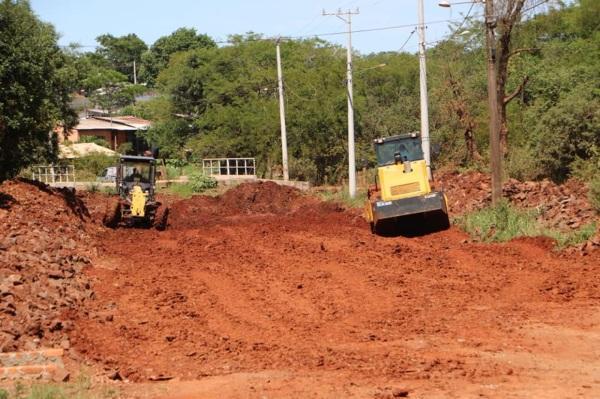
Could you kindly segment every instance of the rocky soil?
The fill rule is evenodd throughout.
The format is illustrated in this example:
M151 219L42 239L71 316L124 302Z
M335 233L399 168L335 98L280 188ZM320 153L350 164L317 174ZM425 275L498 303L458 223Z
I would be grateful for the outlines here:
M53 189L27 181L8 181L0 185L0 281L0 352L37 348L42 345L69 347L68 333L74 326L67 314L93 298L93 291L84 269L90 267L91 259L95 254L94 242L88 232L96 228L89 223L90 218L84 202L70 191Z
M197 196L184 200L171 200L171 216L168 230L105 228L98 224L108 199L101 195L79 195L15 180L0 185L0 323L2 352L48 345L68 348L69 357L92 368L100 379L137 382L131 397L193 398L198 397L250 397L389 398L402 396L432 398L600 397L600 335L600 251L594 247L584 253L556 252L550 239L524 238L501 244L472 243L457 227L414 238L373 236L358 210L349 210L273 183L243 184L218 197ZM509 183L505 189L511 200L525 207L545 206L548 223L567 228L593 220L583 191L577 186L558 187L548 183ZM447 176L444 181L454 213L486 204L485 178L475 176ZM175 380L150 394L139 387Z

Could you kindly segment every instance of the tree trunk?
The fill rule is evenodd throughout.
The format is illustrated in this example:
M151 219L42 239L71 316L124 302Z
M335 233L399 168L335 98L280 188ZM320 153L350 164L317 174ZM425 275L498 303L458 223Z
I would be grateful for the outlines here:
M505 158L508 153L508 134L509 134L507 122L507 104L514 96L506 97L506 88L508 76L508 68L509 60L512 55L510 51L512 31L515 25L520 19L522 10L526 0L494 0L497 5L496 10L499 14L496 21L498 33L498 38L496 48L496 75L497 103L498 107L497 112L499 116L500 134L500 145L502 154ZM524 83L520 87L521 90Z

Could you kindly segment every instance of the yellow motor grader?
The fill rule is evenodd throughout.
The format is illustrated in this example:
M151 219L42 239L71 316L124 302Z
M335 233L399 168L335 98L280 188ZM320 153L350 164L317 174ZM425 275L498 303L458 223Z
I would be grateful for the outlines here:
M370 186L367 193L368 199L365 206L366 219L370 223L372 232L379 233L392 229L397 229L413 231L427 231L447 229L449 225L446 195L441 191L434 191L431 187L421 145L421 141L418 132L376 139L374 143L378 166L375 184Z
M116 173L116 189L118 197L113 203L109 205L104 217L103 221L106 226L114 228L120 225L131 226L153 226L159 230L163 230L166 228L169 209L156 200L155 192L156 186L156 161L153 157L135 156L120 156Z

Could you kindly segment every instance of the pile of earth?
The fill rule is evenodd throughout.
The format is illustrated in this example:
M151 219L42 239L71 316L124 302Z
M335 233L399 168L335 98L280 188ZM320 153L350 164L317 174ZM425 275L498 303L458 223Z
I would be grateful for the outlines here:
M522 182L510 178L503 186L503 196L512 203L522 208L536 209L539 213L539 220L548 226L560 229L565 231L577 229L596 220L597 216L596 212L588 200L588 191L585 184L576 180L570 180L563 184L558 185L548 180ZM491 203L491 181L489 175L477 172L462 173L454 172L441 175L438 180L448 196L450 213L455 216L483 208Z
M45 185L24 180L4 181L0 186L0 280L0 352L34 349L41 346L56 346L69 347L67 333L72 326L66 315L94 295L87 277L82 272L90 263L95 251L90 235L96 227L89 223L89 213L84 203L73 191L65 189L52 189Z
M321 219L326 217L334 224L338 218L347 218L348 214L343 214L343 208L338 204L327 202L323 202L295 188L281 185L271 182L258 182L256 183L243 183L227 191L223 195L215 197L207 196L197 196L172 203L169 218L169 229L182 229L212 226L216 224L222 224L225 217L231 223L238 219L263 218L267 216L283 218L283 217L300 213L307 219ZM353 219L353 223L365 222L357 215Z

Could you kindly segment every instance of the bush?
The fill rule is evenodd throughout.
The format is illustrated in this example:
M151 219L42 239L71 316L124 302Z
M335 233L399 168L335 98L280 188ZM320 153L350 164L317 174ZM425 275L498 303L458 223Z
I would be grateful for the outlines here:
M119 154L128 154L132 152L133 150L133 144L129 142L125 143L123 143L118 146L116 150Z
M318 173L317 167L313 161L309 159L303 158L300 159L290 158L289 165L289 174L291 179L306 181L314 184L316 182Z
M189 184L191 188L194 193L201 193L209 189L216 188L218 184L216 180L212 177L199 173L194 173L189 176Z
M93 153L86 156L74 159L73 162L75 166L75 173L78 181L95 181L97 176L106 168L117 164L117 158L97 153Z
M534 154L533 150L527 146L519 146L515 145L510 147L509 153L505 163L505 172L510 177L521 181L534 180L538 178L543 174L539 163Z
M588 197L591 204L599 214L600 212L600 176L595 176L589 184L589 188Z
M481 241L506 241L519 236L536 236L540 235L539 227L534 213L530 211L519 210L512 207L507 201L505 201L494 207L488 207L472 213L467 214L458 219L458 223L467 233Z
M504 200L503 202L495 207L489 207L465 215L457 219L458 225L473 237L479 240L487 242L503 242L519 237L527 237L546 236L555 240L559 248L580 244L588 239L595 233L596 227L595 223L588 224L577 230L566 232L548 228L538 221L539 214L534 210L517 209Z

